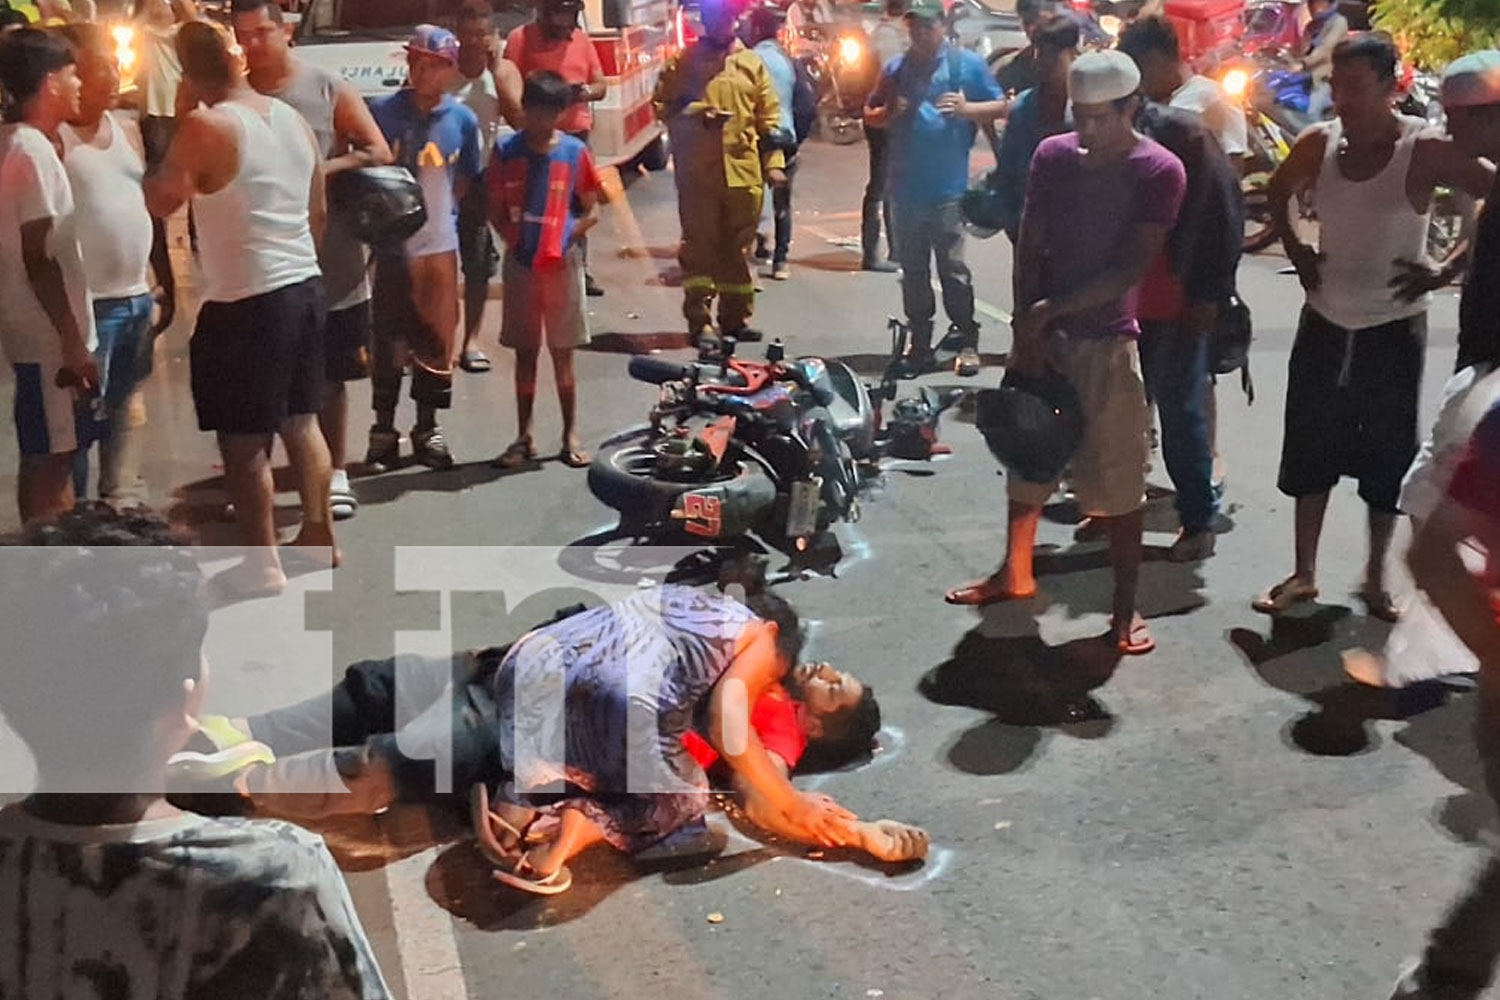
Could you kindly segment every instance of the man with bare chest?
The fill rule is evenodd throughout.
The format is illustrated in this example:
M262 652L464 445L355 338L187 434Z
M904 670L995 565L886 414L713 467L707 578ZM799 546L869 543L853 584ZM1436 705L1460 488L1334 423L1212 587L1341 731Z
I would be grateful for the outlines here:
M1307 297L1290 359L1279 489L1296 501L1295 571L1255 600L1255 610L1274 615L1317 596L1316 555L1329 493L1343 475L1356 478L1369 512L1369 554L1358 592L1371 616L1392 622L1399 615L1385 584L1385 558L1395 526L1400 482L1417 449L1418 405L1430 294L1441 282L1426 249L1431 203L1437 186L1460 188L1482 198L1489 190L1489 171L1417 119L1398 115L1392 108L1398 52L1377 36L1363 36L1336 48L1332 80L1338 119L1305 131L1272 181L1272 212ZM1321 226L1318 248L1303 243L1289 221L1291 199L1309 192L1314 194Z

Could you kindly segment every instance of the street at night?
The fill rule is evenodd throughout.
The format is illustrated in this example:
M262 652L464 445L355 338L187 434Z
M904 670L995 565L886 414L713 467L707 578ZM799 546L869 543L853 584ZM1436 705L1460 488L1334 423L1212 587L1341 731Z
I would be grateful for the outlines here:
M1338 1000L1380 997L1470 876L1495 824L1473 743L1474 695L1460 686L1388 691L1356 685L1343 671L1343 651L1381 648L1388 630L1353 597L1365 554L1365 510L1348 483L1334 492L1319 567L1322 597L1274 620L1250 609L1252 598L1292 569L1292 502L1276 490L1287 362L1304 294L1278 251L1244 259L1238 288L1254 314L1253 405L1233 375L1218 382L1219 444L1228 473L1215 556L1194 564L1165 559L1178 525L1160 455L1154 455L1139 604L1159 645L1149 656L1119 658L1107 641L1110 574L1103 544L1072 541L1079 513L1056 496L1040 527L1037 598L977 609L944 605L944 590L994 569L1004 549L1005 480L964 406L943 417L941 438L953 451L929 462L888 460L856 523L837 526L844 557L833 569L775 585L812 625L807 655L852 671L878 692L885 722L871 763L799 780L869 819L890 817L926 827L932 844L924 862L887 867L840 852L760 845L716 814L726 845L714 858L631 860L601 844L574 862L572 891L547 899L501 887L469 837L462 814L399 807L365 821L319 826L340 862L388 983L406 1000L508 997L720 1000L843 998ZM415 466L354 478L358 516L337 526L343 560L327 594L308 600L307 629L330 631L335 663L392 655L398 634L449 627L456 648L503 644L602 582L628 586L657 572L611 532L618 517L589 494L585 473L555 460L560 425L545 358L538 392L538 464L503 473L489 464L515 436L511 352L497 347L500 283L495 284L480 346L496 361L489 374L459 373L443 426L457 466L444 472ZM789 281L762 281L754 324L793 355L840 357L875 382L889 354L887 318L901 309L897 276L858 271L859 202L866 176L865 146L811 142L802 150ZM591 270L608 294L586 300L594 343L576 359L582 443L589 448L644 420L658 389L626 377L627 357L646 351L685 361L673 173L636 177L591 238ZM146 385L145 473L152 503L198 529L205 544L234 544L213 436L197 431L188 384L192 266L178 219L175 254L186 297ZM447 623L431 594L396 593L396 549L452 546L455 562L530 547L577 586L521 605L492 594L453 594ZM994 388L1011 342L1011 246L1000 237L966 244L980 302L982 372L972 379L941 371L900 387ZM1429 425L1455 356L1457 289L1439 293L1431 313L1422 392L1422 427ZM209 707L234 715L273 706L222 703L256 690L254 650L221 665ZM369 411L369 382L351 383L351 440L359 450ZM278 477L279 524L297 523L292 480ZM3 492L14 486L15 442L0 446ZM1413 588L1401 570L1393 588L1403 601Z

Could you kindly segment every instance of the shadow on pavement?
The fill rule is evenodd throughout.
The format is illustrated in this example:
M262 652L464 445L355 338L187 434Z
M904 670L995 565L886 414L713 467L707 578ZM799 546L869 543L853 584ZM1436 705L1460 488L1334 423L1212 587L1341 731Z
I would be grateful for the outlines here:
M1379 746L1379 738L1369 723L1379 720L1398 721L1430 715L1447 716L1432 710L1444 707L1454 690L1443 683L1422 683L1401 689L1375 688L1355 682L1344 672L1340 647L1351 645L1337 634L1339 625L1352 617L1349 607L1312 602L1270 619L1271 629L1269 637L1247 628L1231 629L1226 638L1267 685L1306 700L1312 708L1283 727L1282 740L1290 747L1315 756L1347 757L1369 752ZM1453 748L1442 749L1425 722L1412 734L1433 751L1430 755L1414 745L1447 775L1447 767L1438 758L1451 755ZM1369 634L1358 643L1369 648L1381 648L1389 628L1369 623Z
M588 850L568 864L573 876L572 889L553 897L535 896L500 884L491 877L492 868L470 840L445 848L428 870L426 884L431 899L449 913L483 931L516 931L533 930L577 920L634 879L635 873L627 858L610 848L601 846Z
M626 333L618 332L594 334L589 344L580 349L591 352L636 355L665 350L685 350L692 347L690 335L684 331L660 331L656 332Z
M957 769L975 775L1009 774L1027 765L1041 745L1044 730L1054 729L1077 738L1095 739L1107 736L1113 727L1113 716L1090 694L1108 682L1122 658L1107 636L1079 639L1057 646L1047 645L1039 635L992 637L974 629L964 636L949 659L925 675L917 686L924 697L938 704L971 707L992 713L992 719L963 733L948 750L947 759Z

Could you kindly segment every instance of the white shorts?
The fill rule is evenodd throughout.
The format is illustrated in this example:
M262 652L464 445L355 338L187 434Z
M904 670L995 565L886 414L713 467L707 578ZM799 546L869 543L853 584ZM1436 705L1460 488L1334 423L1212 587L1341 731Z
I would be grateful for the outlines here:
M79 400L72 389L57 386L56 378L62 365L52 362L14 363L15 383L14 415L20 454L24 456L39 456L69 453L88 446L100 438L107 425L103 401L94 393L92 398Z
M1500 374L1491 374L1488 365L1480 364L1463 369L1451 377L1444 387L1439 413L1430 434L1421 446L1401 485L1399 507L1402 512L1420 520L1430 517L1444 497L1456 466L1466 449L1474 429L1496 399L1500 397Z

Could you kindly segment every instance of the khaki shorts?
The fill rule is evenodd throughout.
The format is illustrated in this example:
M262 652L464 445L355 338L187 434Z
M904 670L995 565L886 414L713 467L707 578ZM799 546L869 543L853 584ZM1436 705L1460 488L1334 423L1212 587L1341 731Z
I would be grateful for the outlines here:
M538 271L526 267L507 251L502 266L503 287L501 345L509 348L537 350L544 346L551 349L576 348L589 344L590 336L584 310L584 271L581 251L575 247L565 253L561 266Z
M1070 464L1068 477L1084 515L1101 517L1120 516L1142 508L1145 496L1145 465L1148 458L1146 440L1148 413L1136 342L1123 336L1093 339L1062 339L1051 355L1053 364L1067 377L1077 393L1083 413L1084 425L1083 439ZM1059 483L1033 484L1008 476L1008 499L1032 506L1043 506L1055 491Z

